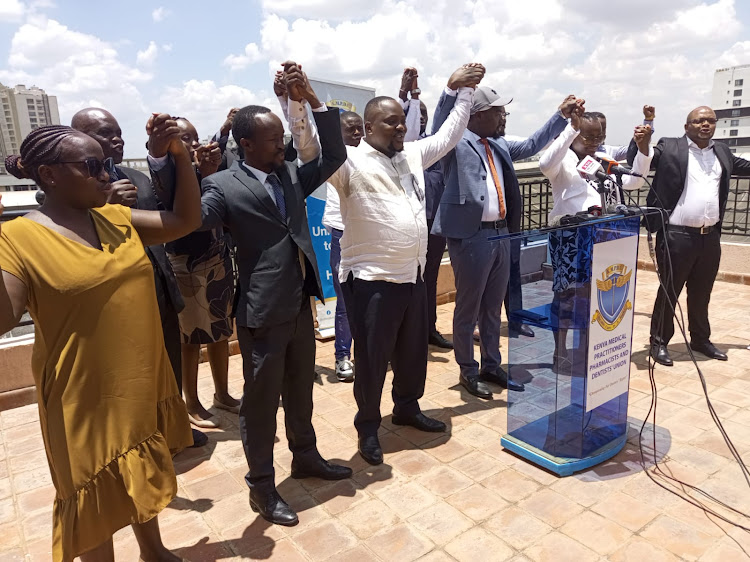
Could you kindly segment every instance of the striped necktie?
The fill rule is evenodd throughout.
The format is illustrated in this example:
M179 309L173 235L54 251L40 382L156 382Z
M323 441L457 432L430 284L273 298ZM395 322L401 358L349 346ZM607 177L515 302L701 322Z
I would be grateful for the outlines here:
M277 207L281 215L283 220L286 220L287 216L285 200L283 188L279 179L276 175L272 174L267 176L267 182L271 185Z

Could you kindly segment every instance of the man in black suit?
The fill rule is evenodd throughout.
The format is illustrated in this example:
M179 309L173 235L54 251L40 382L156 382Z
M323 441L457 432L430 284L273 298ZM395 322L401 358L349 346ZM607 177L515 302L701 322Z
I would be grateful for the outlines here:
M685 126L685 136L678 138L662 138L655 147L651 167L655 172L652 189L648 195L647 205L664 209L669 218L665 229L661 229L661 221L650 218L647 225L652 232L657 230L657 263L669 294L662 288L657 295L651 321L651 356L662 365L670 367L673 363L666 346L674 334L673 308L684 286L688 287L688 318L691 348L711 358L725 361L728 357L711 343L708 310L711 292L719 266L721 252L720 241L721 226L728 198L730 175L750 176L750 162L732 154L726 144L712 141L718 119L711 108L703 106L690 111ZM631 142L628 159L631 163L636 150Z
M99 143L106 159L110 159L107 166L112 188L109 201L140 209L155 210L160 208L151 179L140 171L120 165L123 159L124 143L120 126L112 114L102 108L87 108L75 113L70 126L92 137ZM181 343L178 313L185 307L163 245L146 246L146 252L153 265L159 311L162 323L164 342L178 385L181 391ZM176 124L168 115L162 114L152 120L154 125L148 143L150 156L158 158L166 158L168 146L172 136L181 132ZM161 172L165 177L159 178L166 184L174 184L174 167L167 167ZM193 428L194 447L207 444L207 436Z
M246 481L250 489L250 507L271 523L291 526L298 522L297 515L275 490L273 452L279 395L284 404L287 438L293 455L291 474L293 478L316 477L332 480L350 477L351 469L326 462L317 450L315 432L311 421L315 350L314 332L309 297L316 296L322 300L322 290L306 217L305 199L346 160L346 150L342 140L338 112L326 112L295 63L287 62L285 66L291 112L304 112L303 102L310 103L320 137L321 157L301 166L284 160L283 126L280 119L265 107L247 106L237 112L233 120L233 136L244 153L244 160L235 162L230 169L209 176L202 181L203 229L228 226L236 245L239 280L236 320L245 381L239 417L241 436L249 466Z

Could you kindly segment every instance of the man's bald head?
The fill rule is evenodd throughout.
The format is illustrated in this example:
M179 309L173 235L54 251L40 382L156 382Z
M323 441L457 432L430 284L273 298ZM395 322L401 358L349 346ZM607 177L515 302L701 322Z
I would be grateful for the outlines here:
M123 156L124 143L120 126L114 116L106 110L101 108L87 108L77 112L73 117L71 121L71 127L88 135L95 139L101 146L105 158L112 158L117 165L122 162Z
M685 127L686 136L698 146L701 148L706 148L715 133L717 120L715 112L709 106L701 106L692 110L687 117Z

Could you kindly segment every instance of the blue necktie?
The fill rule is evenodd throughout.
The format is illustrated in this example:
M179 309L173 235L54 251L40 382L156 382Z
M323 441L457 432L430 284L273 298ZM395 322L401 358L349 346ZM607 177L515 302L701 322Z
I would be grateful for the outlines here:
M286 220L287 216L286 209L285 199L282 185L278 177L272 174L272 175L267 176L267 181L271 186L273 191L276 204L281 215L283 220Z

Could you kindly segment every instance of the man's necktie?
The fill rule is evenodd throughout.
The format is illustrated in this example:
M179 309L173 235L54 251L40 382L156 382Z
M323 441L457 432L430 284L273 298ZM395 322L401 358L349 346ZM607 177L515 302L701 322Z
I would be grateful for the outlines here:
M105 159L103 163L104 167L108 174L110 178L110 182L118 181L119 177L114 163L113 158L110 157Z
M287 216L286 209L285 199L282 185L278 177L272 174L267 177L267 182L271 185L274 195L275 201L283 220L286 220Z
M506 208L502 192L502 188L495 164L491 147L487 139L484 138L479 141L484 145L486 152L491 174L497 193L500 216L501 219L505 219L506 215Z

